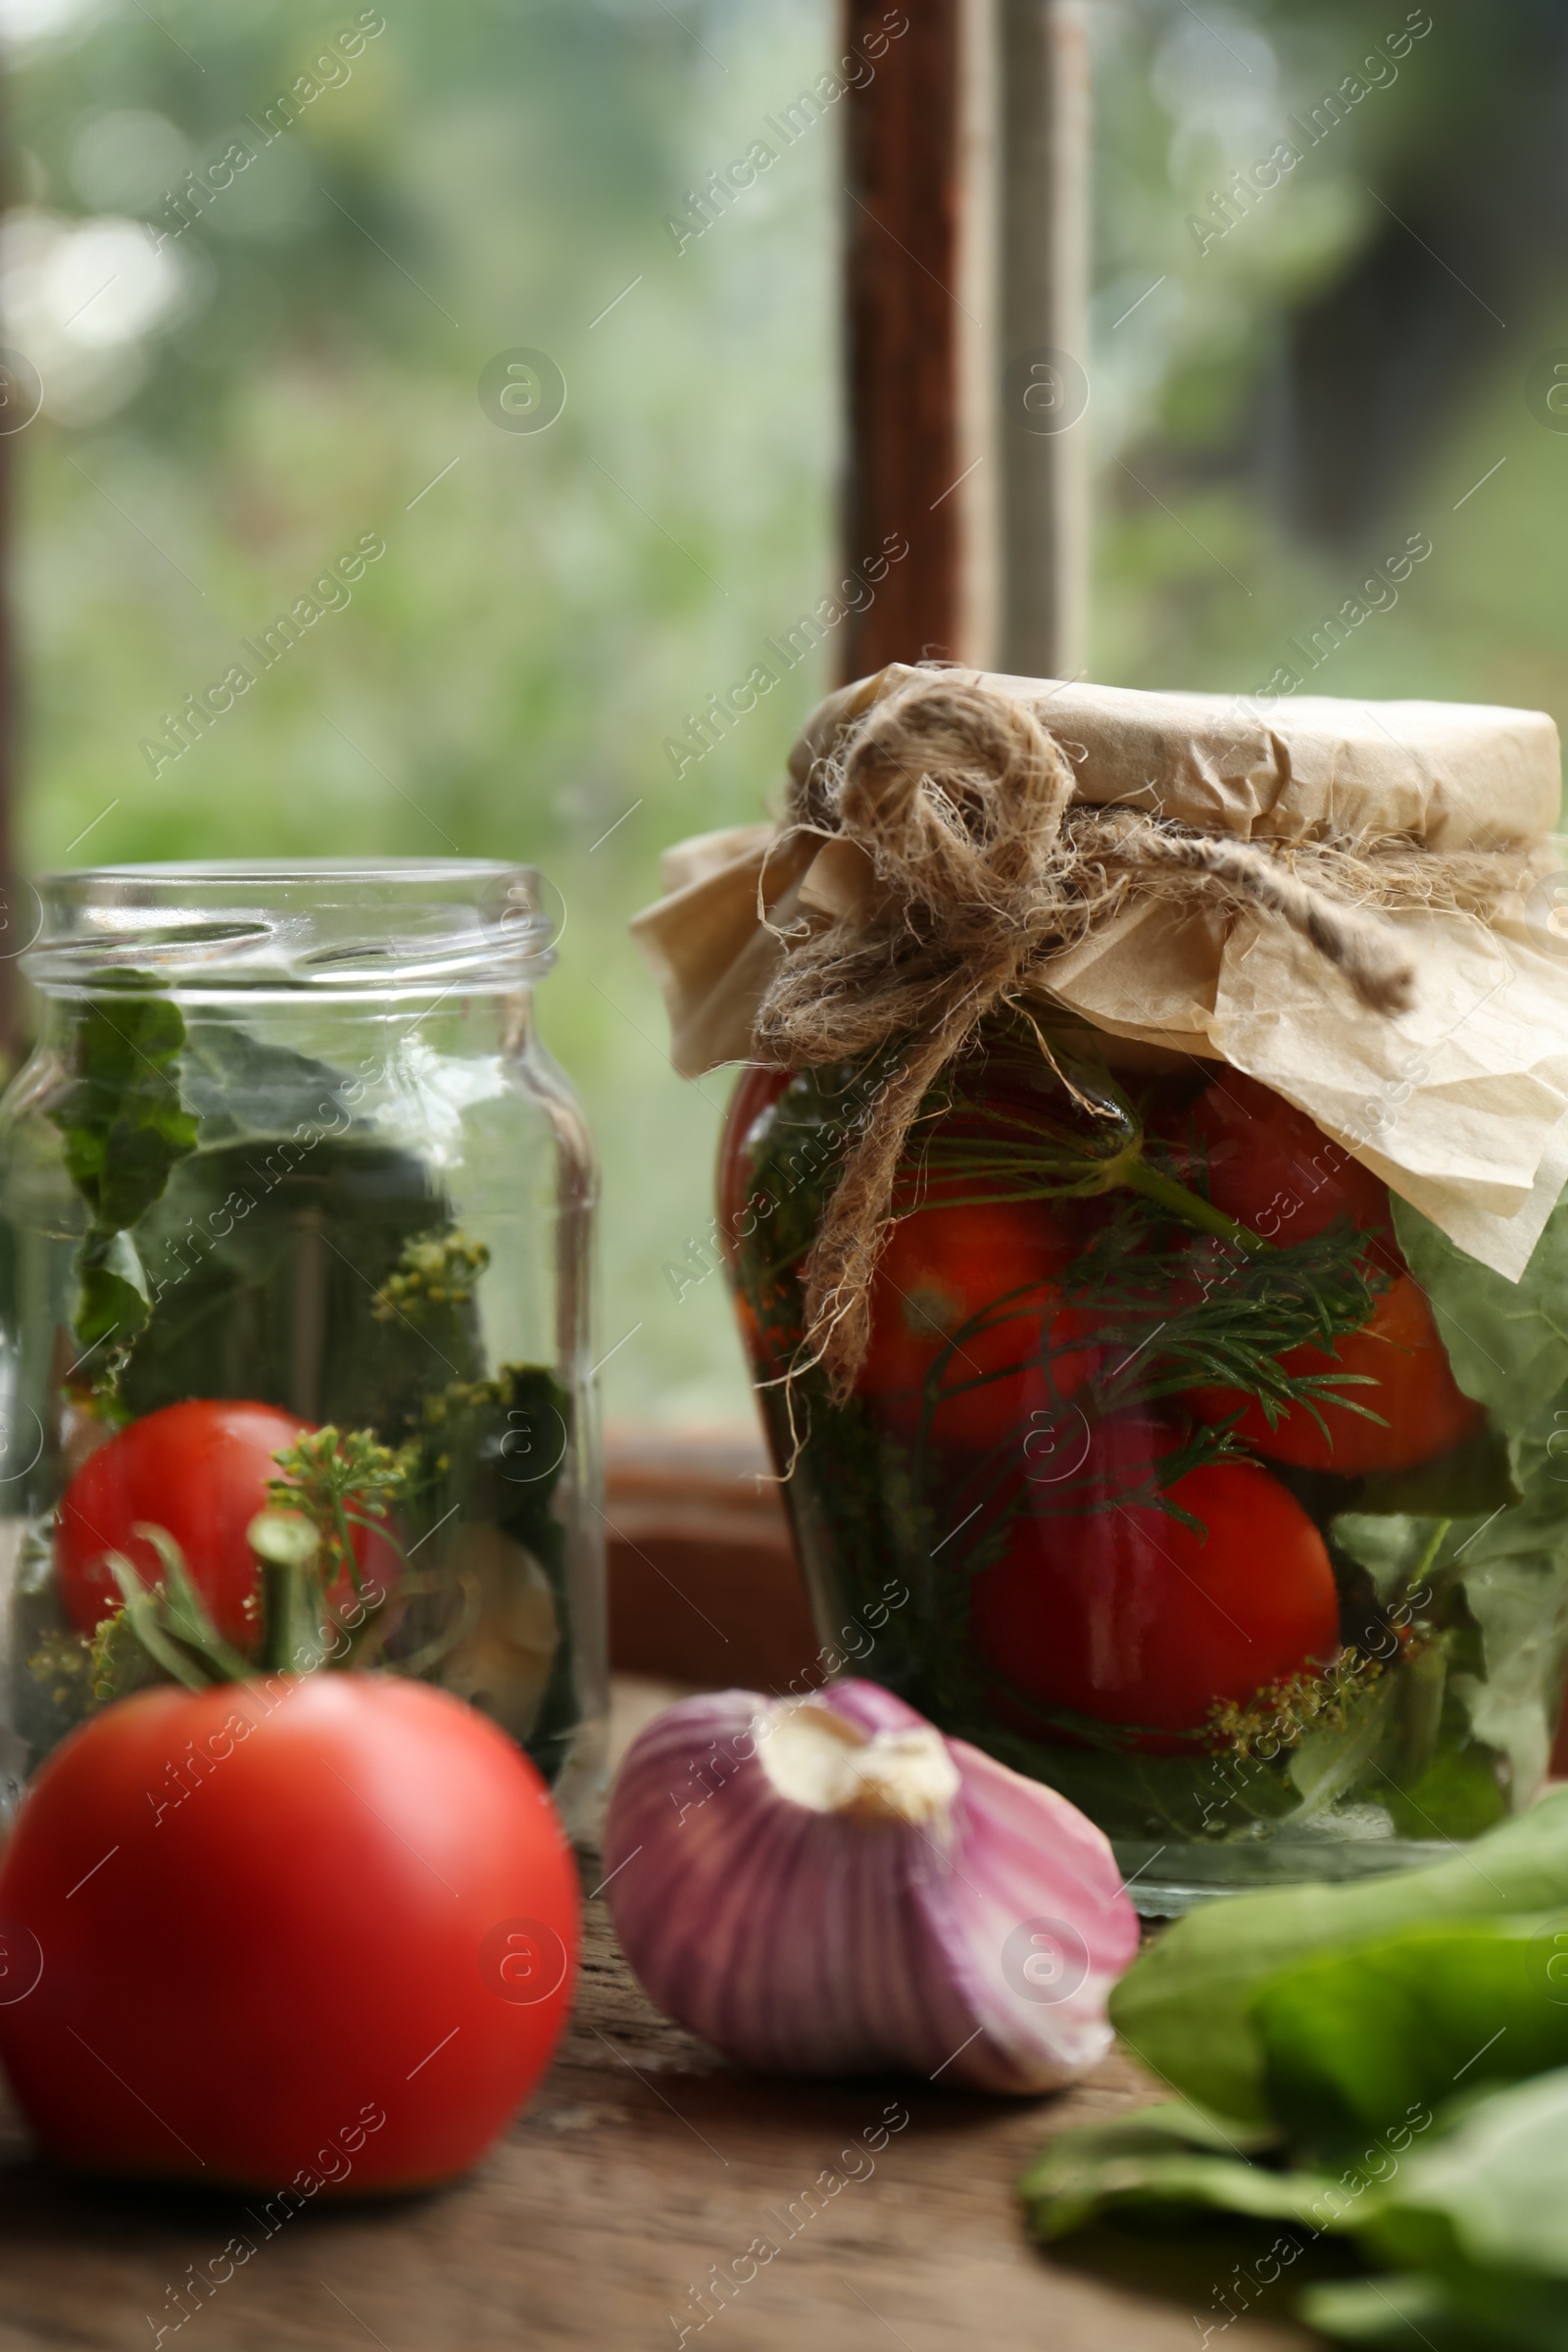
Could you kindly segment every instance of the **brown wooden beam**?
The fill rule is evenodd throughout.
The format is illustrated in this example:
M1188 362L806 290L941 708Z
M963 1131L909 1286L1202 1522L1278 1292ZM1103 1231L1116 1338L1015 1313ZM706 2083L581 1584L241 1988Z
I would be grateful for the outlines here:
M845 49L864 62L846 98L845 299L847 431L842 554L846 573L906 542L908 550L840 634L845 677L860 676L890 661L942 658L1031 674L1074 675L1084 657L1087 551L1088 38L1082 0L845 0Z
M846 568L858 567L904 539L909 554L889 567L868 608L851 616L841 635L845 678L860 676L891 661L958 656L961 621L961 508L951 487L962 470L959 426L960 335L965 320L956 297L961 205L959 117L964 0L910 0L891 11L884 0L844 0L844 52L863 58L872 77L851 86L847 96L844 324L848 417L842 544ZM902 15L907 29L889 37Z
M1001 169L998 272L998 368L1003 416L998 477L1001 492L997 666L1015 674L1065 677L1078 674L1085 657L1089 523L1087 311L1090 105L1088 29L1082 0L1000 0L998 133Z

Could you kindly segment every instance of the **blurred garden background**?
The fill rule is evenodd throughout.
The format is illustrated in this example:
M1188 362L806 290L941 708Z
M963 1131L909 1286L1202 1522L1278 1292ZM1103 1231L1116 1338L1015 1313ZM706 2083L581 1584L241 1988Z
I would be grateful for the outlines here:
M838 130L832 108L699 237L667 224L833 58L828 0L393 0L365 11L276 0L0 0L9 74L3 337L38 369L44 408L16 438L14 587L24 696L20 856L24 868L125 858L466 852L540 862L566 911L560 965L541 997L542 1031L584 1094L606 1162L603 1326L609 1409L619 1418L722 1419L748 1410L719 1275L693 1280L727 1076L686 1087L668 1071L662 1007L623 932L670 840L761 813L798 722L832 679L832 639L699 761L667 744L830 584L836 552ZM1089 366L1097 521L1091 675L1115 682L1254 691L1292 669L1308 692L1518 702L1568 716L1568 8L1555 4L1187 6L1187 0L1090 0L1096 64L1096 295ZM234 710L175 759L166 720L302 597L320 609ZM545 430L511 429L549 375L504 407L506 354L547 354L565 401ZM386 549L343 594L312 589L368 535Z

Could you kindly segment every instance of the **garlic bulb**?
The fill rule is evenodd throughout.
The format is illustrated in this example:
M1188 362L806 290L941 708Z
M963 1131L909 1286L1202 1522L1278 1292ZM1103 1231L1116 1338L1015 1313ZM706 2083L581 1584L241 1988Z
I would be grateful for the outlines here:
M1093 2066L1110 2046L1106 1992L1137 1951L1138 1922L1105 1838L1062 1796L939 1732L889 1690L850 1679L802 1703L734 1690L682 1700L643 1731L626 1757L610 1807L604 1862L613 1922L633 1970L659 2006L738 2061L765 2072L818 2076L912 2069L938 2080L992 2091L1034 2092L1057 2086Z

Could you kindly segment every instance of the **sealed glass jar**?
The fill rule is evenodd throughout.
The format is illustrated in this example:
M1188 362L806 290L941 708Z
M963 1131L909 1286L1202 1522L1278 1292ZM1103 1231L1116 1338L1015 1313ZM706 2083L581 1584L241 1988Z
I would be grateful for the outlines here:
M533 987L551 965L552 925L531 868L456 860L134 866L62 873L42 882L42 928L24 965L38 994L37 1047L0 1102L0 1782L7 1803L41 1757L94 1707L161 1672L180 1677L202 1646L295 1673L344 1659L426 1678L489 1714L529 1752L571 1819L579 1818L601 1769L605 1706L602 1530L588 1336L594 1155L580 1109L534 1032ZM126 1631L147 1589L162 1589L153 1658ZM278 1526L293 1580L285 1624L279 1594Z
M691 1075L742 1061L721 1162L719 1219L760 1397L825 1643L956 1733L1065 1791L1109 1835L1139 1902L1164 1913L1232 1887L1378 1874L1428 1860L1532 1801L1547 1770L1568 1641L1568 969L1561 933L1560 747L1544 713L1448 705L1169 694L896 663L828 697L795 745L778 822L699 837L665 855L666 896L635 924L669 1004L677 1064Z
M835 1403L817 1367L803 1369L801 1269L880 1070L876 1062L787 1074L753 1068L737 1084L720 1162L720 1214L744 1334L815 1611L829 1640L941 1724L1064 1791L1110 1835L1137 1896L1157 1912L1235 1886L1383 1870L1430 1858L1532 1799L1540 1785L1561 1695L1568 1559L1562 1360L1540 1390L1519 1379L1532 1358L1543 1371L1568 1305L1568 1209L1556 1211L1518 1290L1465 1260L1428 1222L1282 1099L1235 1070L1121 1048L1073 1024L1002 1019L928 1100L894 1194L898 1221L872 1280L869 1345L849 1397Z

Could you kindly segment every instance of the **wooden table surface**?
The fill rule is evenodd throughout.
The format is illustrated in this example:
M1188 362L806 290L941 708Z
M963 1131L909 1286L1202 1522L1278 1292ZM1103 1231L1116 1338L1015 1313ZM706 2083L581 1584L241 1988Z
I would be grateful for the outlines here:
M1119 2054L1069 2094L1040 2101L992 2102L894 2081L793 2087L743 2077L656 2013L627 1974L600 1900L591 1904L583 1986L571 2032L532 2106L478 2173L453 2190L415 2200L301 2211L184 2322L170 2291L220 2254L242 2221L237 2199L89 2187L50 2174L32 2159L23 2124L0 2104L0 2352L174 2345L187 2352L279 2352L280 2347L381 2347L386 2352L515 2352L522 2347L660 2347L704 2344L740 2352L861 2352L897 2341L908 2352L1193 2352L1231 2257L1200 2253L1186 2300L1156 2299L1126 2281L1050 2263L1027 2242L1010 2190L1020 2169L1050 2132L1146 2099L1150 2082ZM706 2326L692 2290L760 2238L778 2249ZM1226 2330L1235 2352L1284 2352L1311 2340L1273 2314ZM616 1691L620 1743L668 1691L622 1680ZM863 2146L890 2110L908 2119L873 2157Z

